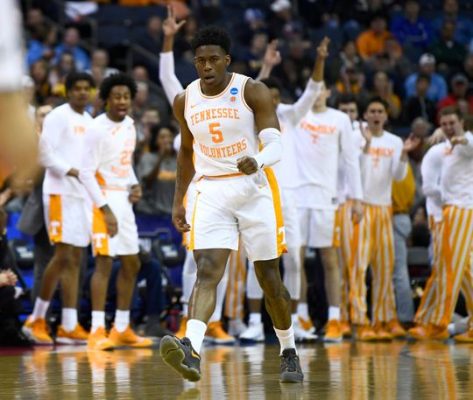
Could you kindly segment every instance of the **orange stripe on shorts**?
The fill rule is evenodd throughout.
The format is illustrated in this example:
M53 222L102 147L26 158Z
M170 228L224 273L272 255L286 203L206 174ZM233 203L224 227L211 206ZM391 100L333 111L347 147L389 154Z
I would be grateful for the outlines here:
M49 209L48 230L50 241L53 243L61 243L63 239L62 237L63 233L62 207L61 195L50 195Z
M109 237L103 214L101 210L96 207L93 207L93 214L92 235L92 239L94 255L109 256L110 254L109 241Z
M279 189L277 180L272 169L266 167L264 171L267 177L272 194L272 196L275 214L277 227L277 241L278 257L282 254L287 252L285 237L284 224Z

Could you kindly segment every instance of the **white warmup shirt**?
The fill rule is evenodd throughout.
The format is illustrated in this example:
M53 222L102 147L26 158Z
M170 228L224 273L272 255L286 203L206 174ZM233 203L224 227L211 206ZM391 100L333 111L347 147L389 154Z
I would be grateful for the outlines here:
M362 191L359 159L356 157L359 153L353 140L352 126L349 118L345 113L328 107L325 112L317 113L309 111L299 123L296 130L296 155L299 166L300 175L299 196L299 207L304 208L329 209L336 209L338 204L337 197L337 187L339 163L343 162L346 166L347 180L349 187L349 197L362 200Z
M159 71L159 78L167 99L172 107L174 100L176 96L184 90L180 82L175 74L174 59L173 52L160 52Z
M86 112L80 114L74 111L68 103L67 103L52 110L45 118L39 143L40 157L41 163L46 169L43 187L44 194L56 194L67 195L77 197L84 197L85 193L82 185L77 178L65 175L72 168L80 170L83 154L83 149L86 136L86 130L93 118Z
M426 197L426 210L429 217L433 217L435 222L440 222L442 219L442 198L440 182L441 181L442 165L446 150L448 152L448 147L446 143L440 143L430 148L426 153L423 158L421 166L422 186L423 192Z
M298 123L308 112L321 92L322 84L310 79L301 97L293 105L285 104L279 104L276 109L277 114L281 129L281 135L282 153L281 160L272 167L276 175L280 188L285 189L296 189L299 185L299 174L298 161L296 156L295 141L295 130Z
M391 198L392 180L399 181L406 177L407 169L407 161L402 162L400 158L402 153L403 143L400 138L384 130L380 137L373 136L368 154L362 152L361 157L361 169L363 188L363 201L369 204L381 206L387 206L391 205Z
M94 119L87 131L84 154L80 176L82 182L96 206L100 208L107 203L103 190L120 191L128 192L131 186L138 183L137 179L132 166L132 159L136 144L136 132L132 118L127 116L122 122L114 122L104 113Z
M470 132L466 132L465 137L468 142L466 145L457 145L452 148L448 147L450 151L446 152L442 168L441 184L441 188L443 199L443 203L447 205L453 205L465 208L473 208L473 134Z

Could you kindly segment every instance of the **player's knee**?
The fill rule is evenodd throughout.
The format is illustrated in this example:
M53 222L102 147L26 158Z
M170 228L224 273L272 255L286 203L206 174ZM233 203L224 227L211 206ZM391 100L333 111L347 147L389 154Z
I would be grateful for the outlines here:
M134 279L138 273L140 269L141 265L138 256L134 257L127 257L126 261L124 262L123 262L121 271L123 275L130 279Z
M221 278L221 274L218 266L216 262L212 258L208 257L200 257L197 268L197 279L200 283L213 284L217 285Z
M274 297L280 296L284 288L279 272L279 267L277 263L272 264L260 263L255 263L255 272L257 277L265 296L273 298Z
M75 259L73 253L68 249L63 248L61 249L57 249L54 255L54 260L56 264L60 266L61 270L67 269L78 268L79 266L75 261Z

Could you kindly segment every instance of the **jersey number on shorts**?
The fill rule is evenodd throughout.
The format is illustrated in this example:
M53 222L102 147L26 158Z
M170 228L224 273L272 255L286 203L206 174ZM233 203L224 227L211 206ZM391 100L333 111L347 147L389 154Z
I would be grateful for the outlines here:
M218 143L222 143L224 140L222 131L218 128L220 128L220 123L216 122L214 123L210 123L209 126L209 132L212 136L212 142L218 144Z

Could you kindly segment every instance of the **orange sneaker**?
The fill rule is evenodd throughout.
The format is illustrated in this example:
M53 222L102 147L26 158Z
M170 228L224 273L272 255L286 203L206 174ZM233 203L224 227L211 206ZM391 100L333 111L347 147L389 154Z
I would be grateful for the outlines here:
M311 333L315 333L315 327L314 327L312 322L310 319L306 319L300 316L298 316L299 323L301 328Z
M352 336L352 332L350 323L347 321L342 321L340 322L343 338L349 338Z
M394 319L388 322L386 327L388 332L394 337L392 338L405 338L407 334L405 330L401 325L397 319Z
M184 316L181 319L178 331L175 332L175 336L180 339L184 338L185 336L186 329L188 318Z
M87 341L87 345L88 349L95 350L100 350L104 351L106 350L110 350L114 348L114 344L107 338L107 335L104 327L100 327L94 331L96 332L90 333Z
M377 339L376 333L374 331L371 326L367 325L361 325L357 327L356 332L356 339L360 341L366 342L370 342L378 340Z
M450 335L447 328L445 328L435 325L431 325L429 328L429 339L432 340L445 340L449 339Z
M41 318L37 319L33 321L30 315L25 322L22 328L22 332L36 344L53 344L53 340L49 333L49 330L45 319Z
M466 332L462 334L455 335L454 338L455 341L461 343L473 343L473 329L471 329Z
M343 339L343 335L341 327L340 321L336 320L329 320L326 326L325 334L323 338L325 342L341 342Z
M374 324L373 329L374 331L376 336L376 340L381 341L392 341L393 337L391 333L387 330L384 323L380 322Z
M66 331L62 325L59 326L57 330L55 342L61 344L86 344L88 339L89 333L78 323L75 328L71 331Z
M428 340L429 338L429 326L427 325L420 324L408 330L408 337L413 339L420 340Z
M205 339L210 342L216 344L234 344L236 341L235 337L228 334L223 328L221 321L216 321L208 324L207 329L205 336Z
M152 347L153 343L152 339L138 336L131 328L129 325L124 332L118 332L114 326L109 335L109 339L115 347L124 346L128 346L137 348L141 348Z

